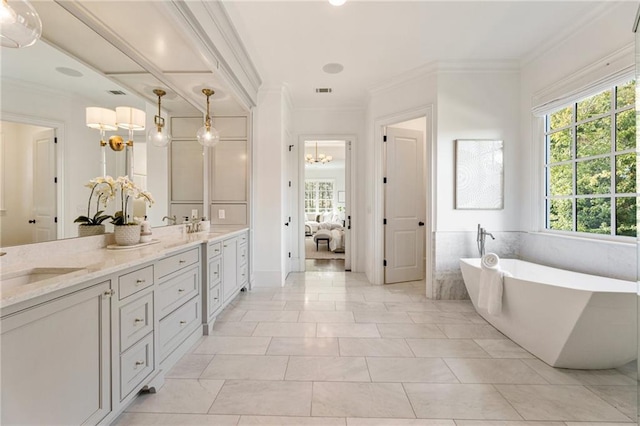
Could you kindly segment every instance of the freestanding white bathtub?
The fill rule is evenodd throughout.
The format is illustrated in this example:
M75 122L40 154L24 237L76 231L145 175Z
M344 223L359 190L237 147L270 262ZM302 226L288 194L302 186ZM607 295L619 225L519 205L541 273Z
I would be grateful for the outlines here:
M619 367L636 359L637 346L636 283L572 272L512 259L500 259L501 270L510 272L513 276L504 278L504 288L501 314L494 316L477 306L480 274L480 259L459 259L465 284L476 311L491 324L515 342L551 366L575 369L605 369Z

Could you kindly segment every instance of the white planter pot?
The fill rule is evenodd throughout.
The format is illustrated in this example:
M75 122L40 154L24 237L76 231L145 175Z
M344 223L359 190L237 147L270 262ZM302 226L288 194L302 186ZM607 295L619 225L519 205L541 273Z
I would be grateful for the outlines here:
M139 224L134 225L125 225L115 226L115 240L117 245L125 246L137 244L141 241L140 240L141 228Z
M81 237L91 236L104 234L105 232L105 225L82 225L82 224L78 226L78 236Z

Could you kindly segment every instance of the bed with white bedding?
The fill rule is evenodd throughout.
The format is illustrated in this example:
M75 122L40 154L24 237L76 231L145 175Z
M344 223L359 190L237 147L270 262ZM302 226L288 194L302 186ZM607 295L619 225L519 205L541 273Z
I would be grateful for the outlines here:
M329 249L333 252L340 253L344 253L345 249L345 232L343 226L338 229L332 229L330 232L332 237L329 242Z

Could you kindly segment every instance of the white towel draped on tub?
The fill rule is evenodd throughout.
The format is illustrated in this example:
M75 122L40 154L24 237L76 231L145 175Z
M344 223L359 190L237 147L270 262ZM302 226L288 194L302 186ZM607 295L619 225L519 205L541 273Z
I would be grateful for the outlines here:
M487 310L490 315L499 315L502 310L503 280L504 276L509 276L508 272L501 271L499 263L499 257L493 253L489 253L481 258L481 270L479 288L478 307Z

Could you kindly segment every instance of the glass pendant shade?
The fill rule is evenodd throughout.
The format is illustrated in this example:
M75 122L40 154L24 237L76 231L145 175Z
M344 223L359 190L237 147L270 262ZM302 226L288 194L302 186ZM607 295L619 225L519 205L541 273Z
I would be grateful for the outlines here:
M148 132L147 137L147 141L155 146L160 147L164 147L168 146L171 141L171 137L165 129L164 127L159 129L157 128L153 128Z
M116 119L116 112L112 110L104 108L98 107L86 107L86 124L89 128L101 130L113 131L117 130Z
M210 126L207 129L207 126L203 126L198 130L197 135L197 139L200 144L206 147L212 147L216 145L220 141L220 137L219 132L215 128Z
M145 129L145 125L146 115L144 111L135 108L129 107L117 107L115 112L116 114L116 122L118 127L129 130L137 131Z
M0 4L0 43L3 47L18 48L31 46L40 38L42 31L42 24L38 14L29 2L25 0L2 0Z

